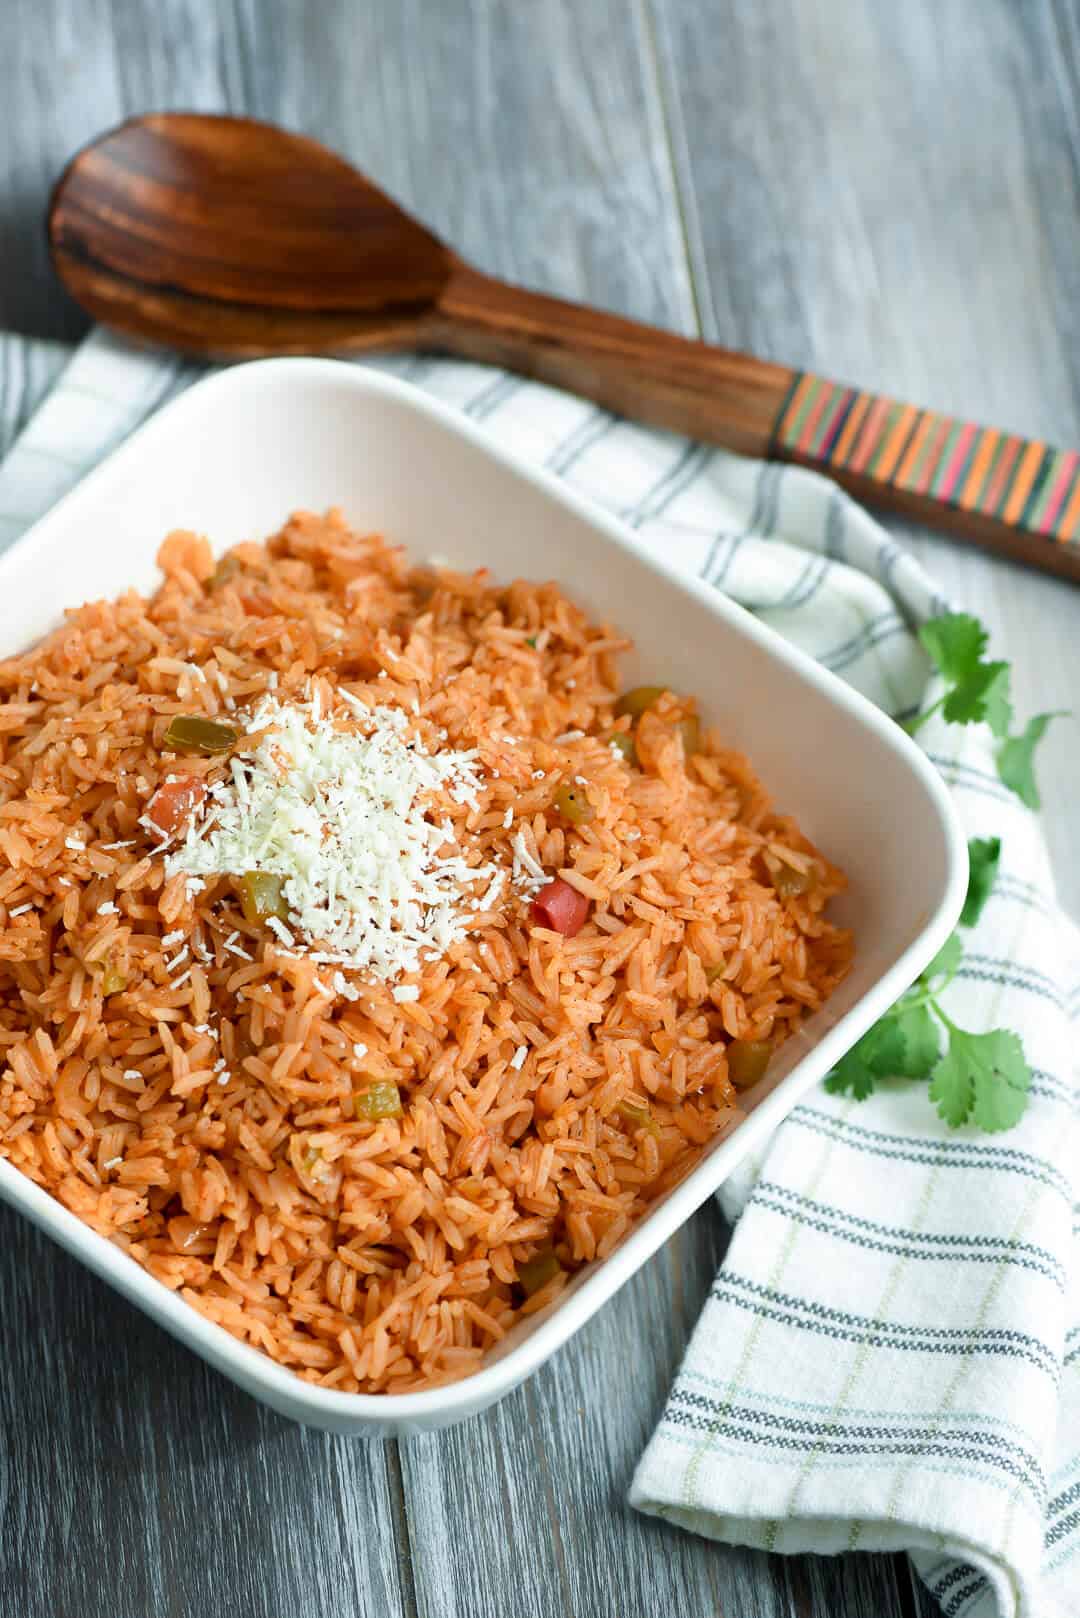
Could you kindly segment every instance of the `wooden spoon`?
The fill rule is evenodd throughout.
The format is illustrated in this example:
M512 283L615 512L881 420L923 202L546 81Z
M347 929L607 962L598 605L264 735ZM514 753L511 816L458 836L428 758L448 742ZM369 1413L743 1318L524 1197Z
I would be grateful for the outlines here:
M791 460L825 471L863 500L900 512L1053 572L1080 579L1080 455L961 421L508 284L471 268L345 161L313 141L248 119L161 113L130 121L79 152L56 184L47 221L53 260L67 289L92 317L133 337L201 356L235 358L272 354L407 349L436 350L509 368L593 399L606 408L744 453Z

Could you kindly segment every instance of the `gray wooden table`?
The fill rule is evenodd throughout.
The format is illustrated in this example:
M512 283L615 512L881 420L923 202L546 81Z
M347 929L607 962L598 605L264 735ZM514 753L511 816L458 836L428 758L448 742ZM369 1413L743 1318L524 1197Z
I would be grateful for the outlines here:
M1080 444L1080 256L1076 251L1080 170L1080 20L1068 0L558 0L100 0L0 0L0 450L6 447L84 328L49 277L40 224L50 181L74 147L128 113L171 106L252 113L305 130L339 147L486 270L1059 443ZM0 1618L180 1618L422 1615L426 1618L644 1618L670 1612L693 1618L907 1618L932 1611L901 1558L781 1559L711 1545L628 1512L624 1492L726 1241L717 1212L707 1208L540 1375L485 1417L445 1434L382 1445L335 1439L289 1426L230 1388L8 1212L0 1215ZM1019 710L1076 705L1080 592L922 535L904 533L944 583L988 621L1016 662ZM1047 826L1067 904L1080 912L1080 864L1068 808L1080 800L1080 748L1060 726L1041 759Z

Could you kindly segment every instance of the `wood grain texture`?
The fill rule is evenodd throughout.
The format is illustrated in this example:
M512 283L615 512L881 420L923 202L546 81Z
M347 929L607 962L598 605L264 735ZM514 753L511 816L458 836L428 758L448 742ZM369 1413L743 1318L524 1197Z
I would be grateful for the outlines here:
M376 313L431 304L447 281L451 261L444 246L348 162L311 138L259 120L184 112L158 113L128 120L78 152L56 182L47 223L55 261L67 286L78 289L78 275L88 267L140 290L151 287L192 302L280 311Z
M1080 140L1080 22L1071 4L844 0L814 9L790 0L547 0L378 6L293 0L8 0L0 10L0 103L7 113L0 157L0 329L70 340L84 325L47 277L40 220L50 182L76 146L129 113L172 105L274 118L336 146L482 269L692 335L718 340L1057 442L1080 438L1080 271L1075 246ZM873 1557L777 1559L711 1545L626 1511L625 1488L724 1241L716 1211L704 1210L536 1379L490 1414L455 1432L378 1447L305 1434L260 1411L11 1215L0 1210L0 1609L33 1618L217 1618L341 1614L649 1618L666 1609L694 1618L930 1618L934 1610L901 1561ZM1080 603L1067 587L896 526L947 586L989 621L1015 664L1020 711L1075 704ZM1080 773L1074 726L1050 735L1040 767L1062 893L1080 913L1080 868L1073 827ZM28 412L61 356L15 337L0 338L0 449Z

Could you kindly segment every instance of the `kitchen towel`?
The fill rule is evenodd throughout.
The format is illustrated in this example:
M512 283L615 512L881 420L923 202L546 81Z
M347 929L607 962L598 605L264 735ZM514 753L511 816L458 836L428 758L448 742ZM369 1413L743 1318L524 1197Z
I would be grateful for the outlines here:
M944 1003L965 1029L1014 1028L1022 1037L1034 1076L1028 1113L1010 1133L987 1135L938 1123L922 1083L889 1082L863 1104L818 1092L789 1117L756 1160L724 1188L722 1203L738 1225L657 1428L632 1481L634 1505L705 1536L780 1551L906 1550L947 1618L1076 1618L1080 1604L1080 1257L1074 1230L1080 935L1058 908L1038 821L998 779L985 727L952 727L935 718L918 735L952 791L968 835L1002 838L1002 871ZM919 566L835 486L805 470L746 460L618 420L574 397L473 365L413 356L375 362L461 409L510 451L543 465L616 514L685 569L731 595L896 717L914 712L927 694L929 671L914 629L947 606ZM199 373L176 359L135 351L98 332L85 342L0 468L0 548L11 541L150 412Z

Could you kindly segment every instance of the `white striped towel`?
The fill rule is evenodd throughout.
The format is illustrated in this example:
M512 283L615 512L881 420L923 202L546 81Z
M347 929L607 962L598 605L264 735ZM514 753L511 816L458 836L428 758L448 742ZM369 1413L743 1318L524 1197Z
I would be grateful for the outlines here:
M705 1535L783 1552L905 1548L948 1618L1071 1618L1080 1613L1080 1275L1073 1217L1077 1173L1074 1044L1080 1012L1080 940L1058 908L1037 820L998 781L985 734L930 722L919 735L952 790L969 835L1002 837L1002 871L946 1002L967 1029L1007 1026L1021 1033L1035 1076L1030 1107L1020 1125L1004 1136L951 1131L937 1122L922 1084L893 1082L862 1105L820 1092L798 1109L722 1199L739 1224L656 1432L632 1482L633 1504ZM894 715L912 711L923 697L928 672L911 627L945 606L919 567L831 484L799 470L743 460L617 421L578 400L477 367L410 357L381 363L469 413L506 447L548 466L836 671ZM0 545L11 540L152 409L196 374L176 361L131 351L99 334L86 342L0 469Z

